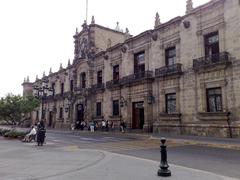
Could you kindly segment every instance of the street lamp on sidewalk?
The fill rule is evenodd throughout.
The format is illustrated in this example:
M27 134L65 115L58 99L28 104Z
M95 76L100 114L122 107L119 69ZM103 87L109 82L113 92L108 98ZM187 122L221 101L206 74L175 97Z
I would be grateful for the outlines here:
M34 86L35 93L35 97L41 100L41 120L44 120L45 116L45 112L43 110L44 106L44 102L45 98L49 95L50 96L52 96L53 91L51 87L50 89L48 86L48 82L50 82L46 79L44 79L43 78L42 83L40 87L36 85L37 86Z

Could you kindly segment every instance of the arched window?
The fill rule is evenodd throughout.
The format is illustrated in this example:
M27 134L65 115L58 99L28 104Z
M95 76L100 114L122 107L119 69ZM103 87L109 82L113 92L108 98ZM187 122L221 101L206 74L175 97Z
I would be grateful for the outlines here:
M86 88L86 73L84 72L82 73L81 74L81 79L80 77L81 81L81 88Z

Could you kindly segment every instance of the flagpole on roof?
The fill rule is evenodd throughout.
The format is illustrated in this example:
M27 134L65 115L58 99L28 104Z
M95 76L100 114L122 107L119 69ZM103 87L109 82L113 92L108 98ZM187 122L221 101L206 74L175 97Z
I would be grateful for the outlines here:
M88 12L88 0L86 0L86 22L87 24Z

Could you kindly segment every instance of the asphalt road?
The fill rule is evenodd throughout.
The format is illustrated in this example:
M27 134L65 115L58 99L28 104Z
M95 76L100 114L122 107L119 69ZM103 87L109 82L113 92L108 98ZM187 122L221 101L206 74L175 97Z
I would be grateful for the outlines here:
M159 146L158 141L152 141L146 137L142 137L131 135L107 134L95 133L91 134L87 133L82 133L81 135L67 134L63 134L47 133L47 143L51 143L57 146L76 146L82 149L99 149L111 152L139 157L156 161L160 161L160 154L158 146ZM226 176L232 177L240 179L240 151L231 149L217 148L199 145L186 145L175 143L170 143L168 149L168 160L169 164L179 165L191 168L203 170Z

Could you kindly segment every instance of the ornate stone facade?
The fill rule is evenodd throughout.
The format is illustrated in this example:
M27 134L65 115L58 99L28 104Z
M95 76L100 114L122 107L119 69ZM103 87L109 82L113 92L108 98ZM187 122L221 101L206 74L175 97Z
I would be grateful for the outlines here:
M144 131L165 132L208 136L233 137L240 137L240 12L239 0L214 0L196 8L192 8L192 1L187 1L186 16L177 17L165 23L161 23L157 14L154 30L148 30L134 37L129 36L128 31L124 33L97 25L94 20L90 25L84 24L81 32L76 31L74 38L75 49L74 53L75 57L72 63L56 72L37 80L32 84L32 88L37 86L41 87L44 81L55 91L53 95L48 94L42 100L43 104L33 116L33 122L41 118L45 119L48 125L55 128L70 128L72 123L77 127L80 122L84 120L88 122L106 120L114 122L116 128L121 121L125 121L129 129L143 129ZM28 87L22 86L29 91L29 83L25 83Z

